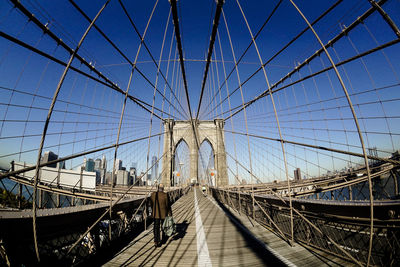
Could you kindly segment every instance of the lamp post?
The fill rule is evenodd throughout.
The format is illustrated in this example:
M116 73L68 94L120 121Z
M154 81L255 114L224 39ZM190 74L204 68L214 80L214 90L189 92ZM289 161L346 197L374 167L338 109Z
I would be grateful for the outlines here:
M214 168L210 168L209 170L209 174L211 177L211 182L214 177L215 183L214 181L215 185L216 186L217 186L216 181L217 183L216 176L217 172Z
M180 172L179 171L175 171L173 172L174 178L174 182L173 186L175 186L176 185L178 180L180 176Z

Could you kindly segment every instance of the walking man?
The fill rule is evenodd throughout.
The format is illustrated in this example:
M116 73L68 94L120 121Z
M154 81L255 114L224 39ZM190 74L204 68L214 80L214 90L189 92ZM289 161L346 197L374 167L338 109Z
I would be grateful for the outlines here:
M150 197L152 209L152 213L154 221L153 227L154 237L154 243L156 247L157 247L161 246L160 233L162 223L163 224L164 220L167 215L172 216L172 212L170 204L168 199L168 195L164 192L164 188L163 184L159 184L158 186L158 190L157 191L152 193ZM163 241L165 237L163 232Z

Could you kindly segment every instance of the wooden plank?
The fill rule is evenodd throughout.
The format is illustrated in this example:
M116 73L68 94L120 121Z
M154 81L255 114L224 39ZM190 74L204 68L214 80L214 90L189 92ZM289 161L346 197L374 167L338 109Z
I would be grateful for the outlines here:
M110 260L104 266L141 266L145 265L152 266L194 266L198 265L196 223L194 208L194 194L193 190L173 204L173 215L178 227L178 232L175 236L170 238L160 247L154 247L152 226L142 233ZM197 192L198 205L211 261L213 266L275 266L280 263L273 255L241 229L209 197L203 197L200 191ZM337 266L349 263L339 260L333 261L328 256L322 253L317 256L301 246L290 247L287 243L249 218L242 216L231 210L235 217L256 236L271 248L294 264L301 266Z

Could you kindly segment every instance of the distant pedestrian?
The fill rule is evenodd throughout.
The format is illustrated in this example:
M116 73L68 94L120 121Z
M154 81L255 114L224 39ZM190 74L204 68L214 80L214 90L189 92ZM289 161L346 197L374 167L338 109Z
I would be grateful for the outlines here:
M204 185L203 184L202 189L203 195L206 196L206 186Z
M161 227L160 227L163 223L165 218L167 215L172 216L172 212L168 197L168 195L164 192L164 188L163 184L159 184L157 192L153 192L150 197L152 210L152 214L154 221L153 227L154 237L154 243L156 247L160 246L161 245L160 234ZM162 238L164 241L165 237L164 231L163 234Z

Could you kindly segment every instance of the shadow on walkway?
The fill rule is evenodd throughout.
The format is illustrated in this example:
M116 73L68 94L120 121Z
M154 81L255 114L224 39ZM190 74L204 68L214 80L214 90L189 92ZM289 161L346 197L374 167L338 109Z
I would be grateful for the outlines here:
M188 226L189 225L187 221L188 220L185 220L181 223L176 224L176 234L173 236L172 237L173 240L176 240L181 239L186 235Z
M217 199L213 198L218 205L222 210L228 217L235 227L245 240L249 247L253 249L253 250L260 259L262 259L266 266L288 266L273 254L266 247L266 245L261 242L257 239L253 235L248 232L250 232L231 211L226 208L223 203L222 203Z

